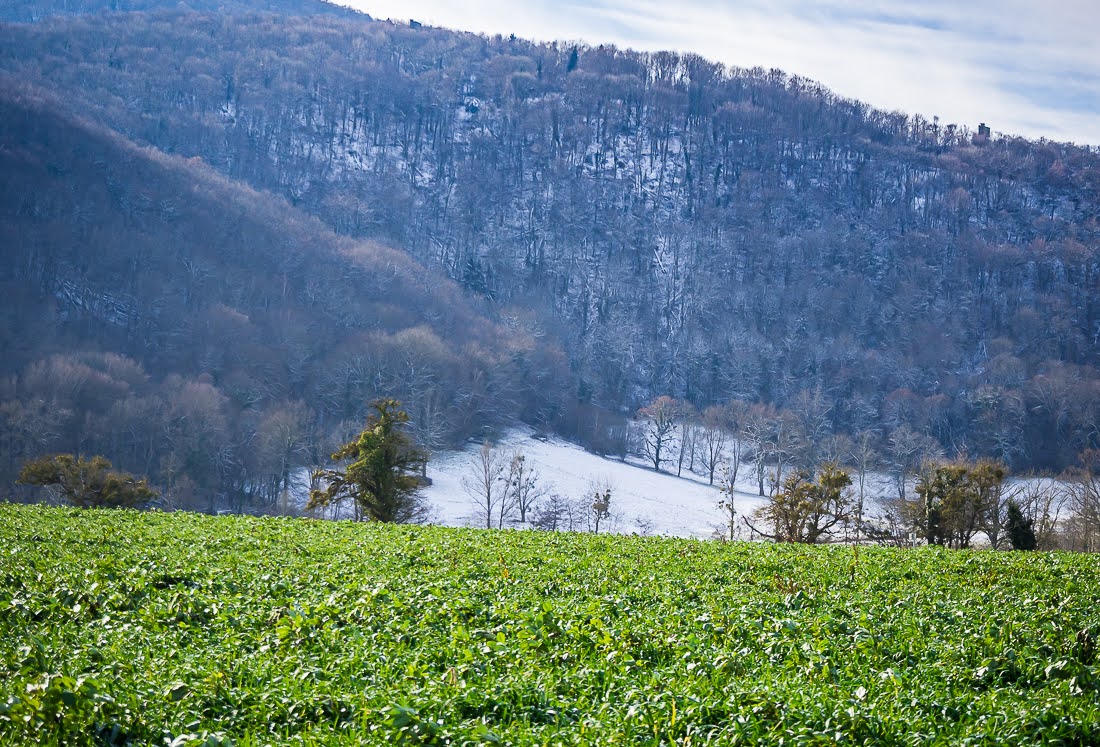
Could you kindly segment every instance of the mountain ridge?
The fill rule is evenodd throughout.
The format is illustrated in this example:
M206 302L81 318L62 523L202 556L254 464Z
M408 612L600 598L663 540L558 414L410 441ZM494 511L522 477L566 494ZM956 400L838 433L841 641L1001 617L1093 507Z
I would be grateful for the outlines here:
M688 54L629 52L606 46L544 44L360 19L176 11L56 18L42 24L0 26L0 69L54 92L102 125L162 151L202 159L227 177L279 195L339 233L402 248L424 265L439 268L497 314L562 344L571 372L537 420L575 437L589 429L592 410L630 414L654 396L668 393L700 408L736 399L798 413L817 401L830 434L875 430L883 447L902 428L928 435L944 453L992 455L1018 467L1066 467L1082 447L1095 446L1100 326L1098 239L1100 157L1087 147L984 135L839 98L816 83L774 71L731 69Z

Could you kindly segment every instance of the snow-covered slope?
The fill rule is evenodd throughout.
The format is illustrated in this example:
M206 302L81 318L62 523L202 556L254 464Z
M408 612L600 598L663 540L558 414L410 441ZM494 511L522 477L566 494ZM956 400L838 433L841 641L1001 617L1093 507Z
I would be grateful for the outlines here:
M536 439L528 429L514 429L495 446L508 454L518 450L537 471L548 495L556 493L567 500L590 503L596 486L609 486L612 492L611 520L600 528L620 533L659 534L688 537L710 538L724 519L717 505L722 496L718 489L707 484L706 478L684 472L684 478L656 471L639 463L599 457L569 443L553 439ZM480 445L471 443L464 451L436 454L429 464L428 475L434 483L423 492L432 506L432 521L452 526L478 525L477 506L462 485L462 477L471 473ZM735 504L739 517L750 513L763 502L755 493L750 471L746 468L743 481L739 478Z

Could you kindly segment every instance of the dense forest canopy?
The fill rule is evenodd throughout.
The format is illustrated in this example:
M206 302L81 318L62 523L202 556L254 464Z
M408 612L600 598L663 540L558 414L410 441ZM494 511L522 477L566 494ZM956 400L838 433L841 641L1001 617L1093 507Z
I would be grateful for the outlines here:
M475 401L455 391L442 405L449 439L512 415L585 439L661 394L704 407L735 400L819 415L823 433L915 433L934 440L944 453L995 456L1017 469L1066 467L1100 433L1100 154L1087 147L986 135L972 123L947 123L877 110L780 71L731 69L690 54L648 53L473 35L272 5L158 8L152 0L134 12L60 16L0 26L0 65L6 89L26 84L55 98L40 116L64 120L64 108L93 122L38 145L53 156L38 171L4 166L5 282L27 297L4 334L10 400L26 403L29 368L73 348L61 336L80 334L91 349L123 354L161 376L205 376L217 390L259 388L249 402L301 402L317 424L359 416L365 397L407 377L380 378L360 357L430 355L432 377L454 365L498 382ZM356 251L381 252L380 244L402 250L397 266L448 276L466 291L439 281L409 302L373 289L353 312L343 266ZM218 188L244 192L264 217L241 223L233 211L191 222L191 169L211 183L219 171ZM115 154L95 156L96 143L120 138L142 144L140 163L172 163L171 196ZM163 278L146 272L138 234L179 234L185 224L188 242ZM111 308L165 281L169 311L111 324ZM323 246L361 248L331 252L326 270L290 248L278 221L285 214ZM129 286L88 306L85 277L115 262ZM461 345L443 328L453 308L467 310L491 339ZM210 353L228 328L278 352L257 356L234 344ZM221 290L196 305L180 265ZM313 326L282 322L309 297Z

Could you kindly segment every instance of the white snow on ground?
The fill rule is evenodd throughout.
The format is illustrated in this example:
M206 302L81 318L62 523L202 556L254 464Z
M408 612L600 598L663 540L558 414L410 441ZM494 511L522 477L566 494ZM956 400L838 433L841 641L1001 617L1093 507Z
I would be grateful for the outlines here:
M540 485L570 500L590 499L596 485L609 485L612 491L610 531L622 533L647 533L710 539L724 520L717 505L722 496L718 489L707 484L706 478L684 471L682 478L644 466L639 462L623 462L594 455L573 444L554 439L534 439L530 429L513 429L495 445L509 455L517 449L540 475ZM432 522L450 526L477 525L475 502L463 488L462 477L470 472L481 444L471 444L463 451L434 454L427 471L434 484L422 491L432 506ZM763 501L756 493L750 469L743 466L734 500L739 518L752 513ZM675 463L662 468L675 470Z

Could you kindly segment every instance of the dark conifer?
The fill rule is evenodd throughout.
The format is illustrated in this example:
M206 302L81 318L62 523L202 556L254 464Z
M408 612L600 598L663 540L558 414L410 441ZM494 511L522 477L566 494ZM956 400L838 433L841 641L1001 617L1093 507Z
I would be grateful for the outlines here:
M1014 550L1023 550L1028 551L1036 549L1037 541L1032 521L1025 518L1018 504L1013 500L1009 500L1007 504L1007 530L1011 544Z

